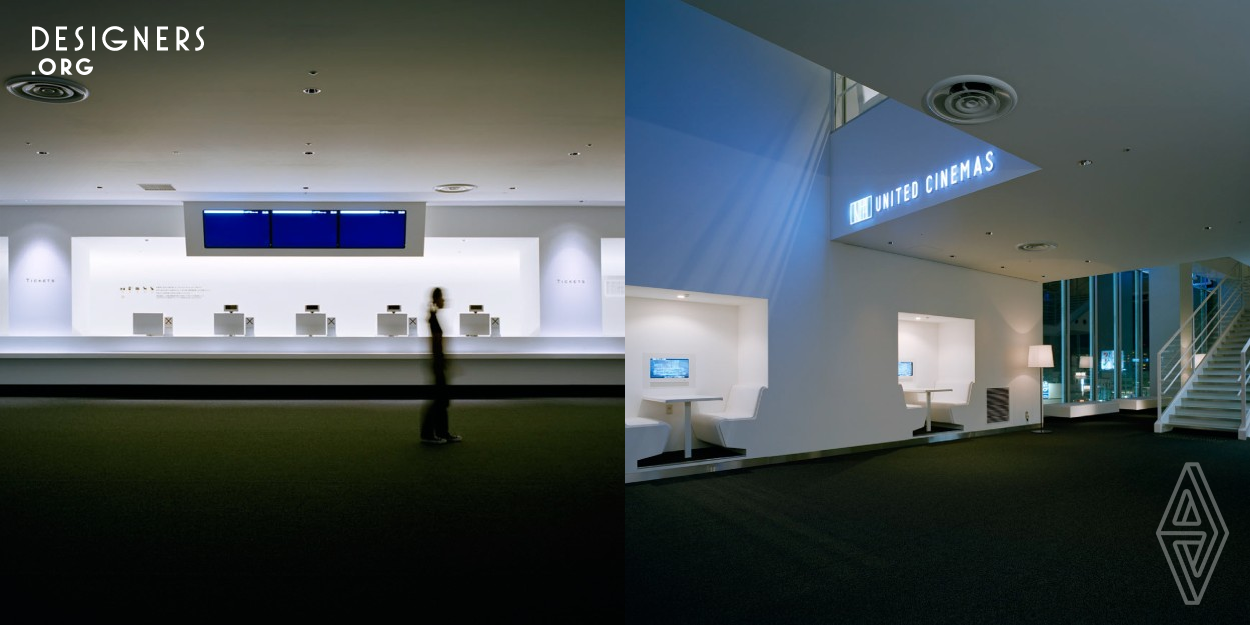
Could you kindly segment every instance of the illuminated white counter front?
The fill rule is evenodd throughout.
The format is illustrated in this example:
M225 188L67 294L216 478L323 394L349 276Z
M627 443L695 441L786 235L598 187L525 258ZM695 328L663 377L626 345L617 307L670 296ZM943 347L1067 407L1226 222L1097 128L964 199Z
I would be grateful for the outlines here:
M118 336L114 337L0 337L0 385L12 387L70 385L365 385L369 386L420 385L430 384L429 337L166 337ZM624 386L624 337L447 337L446 344L452 385L529 386Z

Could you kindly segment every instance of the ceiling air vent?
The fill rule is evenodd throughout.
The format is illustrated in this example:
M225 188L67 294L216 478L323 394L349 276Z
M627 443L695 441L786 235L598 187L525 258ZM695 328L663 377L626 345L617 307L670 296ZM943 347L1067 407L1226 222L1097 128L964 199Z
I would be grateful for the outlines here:
M1024 243L1017 245L1017 249L1028 252L1041 252L1055 249L1058 245L1048 242L1033 242L1031 243Z
M948 122L958 124L976 124L988 122L1004 116L1013 110L1017 102L1017 96L1015 90L1004 82L992 77L980 75L960 75L941 80L926 92L924 103L927 110L936 117Z
M89 94L88 90L80 84L71 80L55 76L39 76L16 76L8 79L5 84L8 91L14 95L24 99L45 103L70 103L85 100Z
M434 187L435 191L443 193L462 193L470 191L477 188L476 185L461 183L455 183L451 184L445 184Z
M139 186L146 191L175 191L176 189L170 184L161 183L157 184L150 183L148 184L140 183Z

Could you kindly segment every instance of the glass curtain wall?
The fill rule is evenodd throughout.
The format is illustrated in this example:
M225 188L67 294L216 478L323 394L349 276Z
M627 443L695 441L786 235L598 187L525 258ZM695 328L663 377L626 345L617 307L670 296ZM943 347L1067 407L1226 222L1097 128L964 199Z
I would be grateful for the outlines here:
M1147 397L1152 393L1149 338L1148 271L1138 270L1043 284L1043 341L1054 349L1056 367L1043 372L1043 399L1047 402L1111 401L1118 398Z

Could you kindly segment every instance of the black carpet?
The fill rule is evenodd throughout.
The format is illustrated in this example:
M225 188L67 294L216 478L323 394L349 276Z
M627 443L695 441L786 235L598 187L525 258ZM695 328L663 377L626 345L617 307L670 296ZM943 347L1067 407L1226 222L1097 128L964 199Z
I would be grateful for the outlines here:
M211 614L216 617L336 615L358 619L398 608L405 621L439 603L468 621L497 616L501 609L519 617L540 604L512 605L496 599L515 593L544 598L540 613L552 615L575 611L566 595L616 610L619 588L602 580L619 577L623 436L621 399L531 399L452 401L451 426L465 440L436 447L418 444L420 401L223 401L205 402L12 398L0 400L0 594L9 615L24 606L49 616L67 608L84 614L131 616L155 612L177 622Z
M1250 445L1234 435L1184 431L1160 435L1151 433L1152 418L1130 415L1069 422L1047 421L1051 434L1020 432L959 441L628 485L625 490L626 623L1243 623L1250 612L1244 590L1250 571ZM1155 534L1185 462L1199 462L1230 532L1200 605L1185 606Z

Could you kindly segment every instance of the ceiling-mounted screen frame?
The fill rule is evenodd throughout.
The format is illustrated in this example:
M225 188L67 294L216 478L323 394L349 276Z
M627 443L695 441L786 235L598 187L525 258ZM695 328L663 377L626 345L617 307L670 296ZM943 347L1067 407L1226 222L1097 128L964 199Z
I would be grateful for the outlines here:
M421 202L183 202L187 256L424 256L424 248L426 204ZM404 247L358 248L328 247L314 248L252 247L229 248L205 246L204 211L332 211L347 212L370 211L404 211Z

